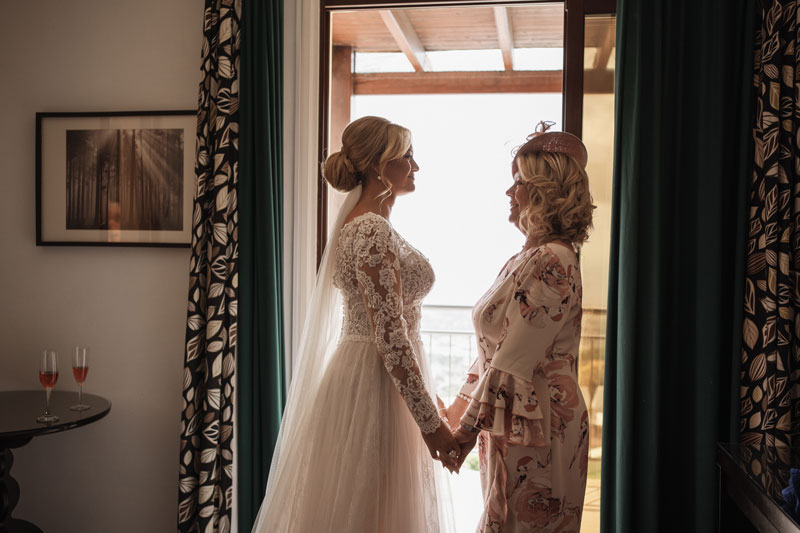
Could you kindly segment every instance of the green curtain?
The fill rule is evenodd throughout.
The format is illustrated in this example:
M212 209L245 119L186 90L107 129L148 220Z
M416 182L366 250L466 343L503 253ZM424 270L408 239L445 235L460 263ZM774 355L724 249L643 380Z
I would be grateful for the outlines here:
M250 531L264 495L272 453L279 429L286 393L284 358L283 291L283 181L282 160L283 0L243 0L240 101L239 220L240 301L237 373L238 422L236 432L237 447L238 523L239 531Z
M604 411L601 528L603 532L715 531L717 514L716 442L737 440L738 390L744 279L745 194L752 158L753 0L677 2L670 0L618 0L616 131Z

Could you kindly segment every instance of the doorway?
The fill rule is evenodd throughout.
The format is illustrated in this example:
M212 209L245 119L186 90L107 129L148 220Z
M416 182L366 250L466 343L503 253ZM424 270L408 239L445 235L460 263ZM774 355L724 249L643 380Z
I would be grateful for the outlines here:
M431 361L436 389L447 403L454 397L476 352L470 309L508 257L517 252L523 241L518 231L508 224L505 191L511 181L509 169L513 149L521 144L540 119L554 122L553 130L567 130L582 137L589 153L588 173L597 210L591 240L582 248L581 263L584 286L584 317L579 362L579 383L590 414L590 463L582 532L599 532L600 476L606 310L614 127L615 2L571 2L485 3L467 5L451 2L406 7L404 1L378 6L340 2L322 6L322 43L320 161L339 148L341 133L348 122L365 115L380 115L409 128L414 136L415 157L420 165L415 194L399 200L391 220L400 233L431 260L438 280L423 309L422 337ZM469 458L460 476L452 479L458 531L473 531L482 507L476 457ZM333 220L343 197L321 182L318 203L318 250L321 256L328 220Z

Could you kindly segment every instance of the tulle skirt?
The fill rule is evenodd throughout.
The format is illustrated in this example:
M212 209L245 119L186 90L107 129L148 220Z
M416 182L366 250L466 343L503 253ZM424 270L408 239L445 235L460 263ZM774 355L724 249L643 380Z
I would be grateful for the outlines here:
M314 414L304 422L296 442L288 443L282 453L287 454L285 464L277 478L269 501L264 501L253 531L261 533L346 533L437 533L451 530L446 482L441 466L431 458L420 432L405 403L388 374L373 342L358 340L343 340L333 354L315 396L305 399L314 405ZM423 376L429 377L425 362L420 360Z

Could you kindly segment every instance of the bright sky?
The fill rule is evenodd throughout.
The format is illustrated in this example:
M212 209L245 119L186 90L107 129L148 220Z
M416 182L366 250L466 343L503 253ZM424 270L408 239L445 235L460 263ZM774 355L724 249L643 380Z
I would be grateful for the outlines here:
M522 234L508 222L509 199L504 193L511 183L510 167L512 150L521 144L540 120L555 121L554 130L561 130L561 94L449 94L445 95L396 95L384 96L360 95L353 97L351 107L352 120L367 115L382 116L410 129L413 135L415 157L421 169L416 176L416 191L397 200L391 218L393 226L430 260L438 280L424 303L430 305L473 305L490 285L507 259L522 247Z
M430 62L431 71L437 72L472 71L504 71L504 66L501 51L497 49L486 50L457 50L425 51ZM563 48L514 48L512 51L514 71L562 70L563 66ZM355 52L354 71L360 73L389 72L414 72L413 67L403 52L380 53L368 52Z

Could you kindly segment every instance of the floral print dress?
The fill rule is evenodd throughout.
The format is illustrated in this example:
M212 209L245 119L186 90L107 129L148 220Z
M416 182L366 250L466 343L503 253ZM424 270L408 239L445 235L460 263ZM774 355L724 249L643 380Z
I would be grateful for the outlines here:
M474 307L473 318L479 350L460 395L470 403L461 421L481 430L478 439L481 477L485 507L477 532L579 532L588 465L588 413L578 385L576 364L581 330L582 290L579 266L573 250L555 242L520 252L509 260L492 286Z

